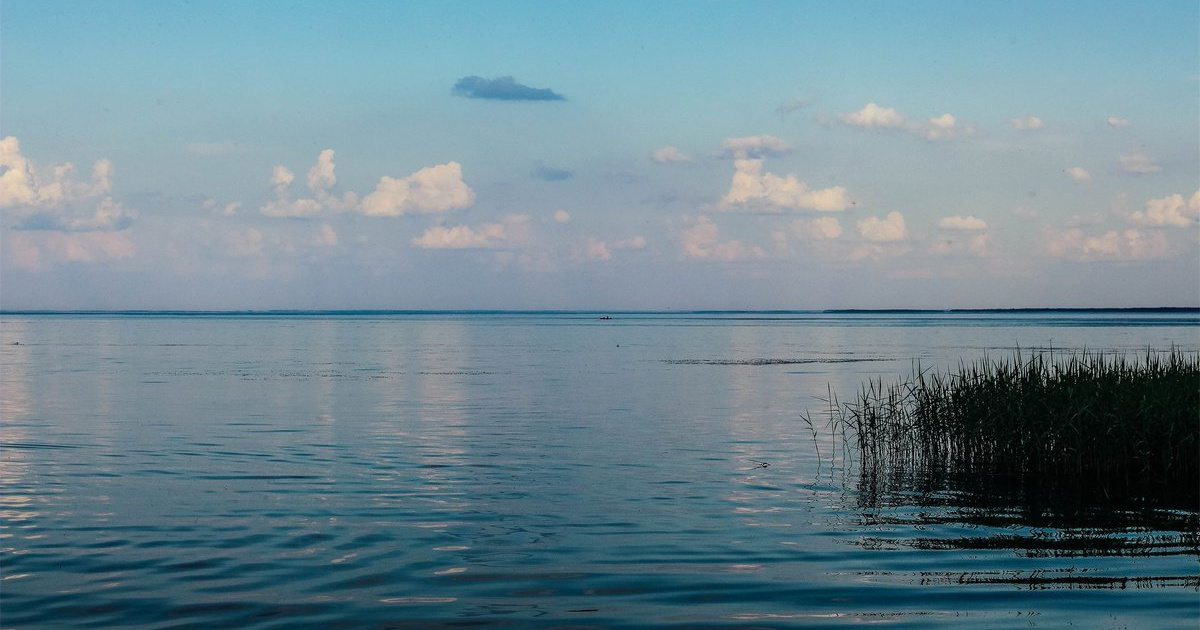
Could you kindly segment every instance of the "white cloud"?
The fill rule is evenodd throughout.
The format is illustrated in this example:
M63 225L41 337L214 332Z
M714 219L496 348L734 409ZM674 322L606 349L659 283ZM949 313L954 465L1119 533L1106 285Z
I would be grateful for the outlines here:
M901 213L893 211L884 218L869 217L855 222L861 235L866 239L873 242L895 242L904 240L908 234L904 219Z
M1047 234L1046 251L1054 257L1078 261L1132 261L1156 259L1168 256L1170 252L1167 237L1162 231L1148 231L1133 229L1121 231L1111 230L1099 236L1091 236L1078 228L1071 228L1060 232Z
M1107 124L1113 127L1126 127L1130 126L1130 120L1111 116L1107 118Z
M1119 162L1123 171L1135 174L1143 174L1161 171L1161 167L1150 157L1141 152L1132 154L1119 156Z
M457 161L444 164L425 168L407 177L398 179L386 176L382 177L374 192L366 196L362 201L361 211L368 216L395 217L413 213L436 213L468 207L474 203L475 194L463 180L461 166Z
M978 232L959 236L945 236L940 238L930 247L929 252L935 255L958 255L969 254L977 256L983 256L987 254L990 241L990 233Z
M1035 116L1028 116L1021 118L1014 118L1009 121L1015 131L1033 131L1042 129L1044 125L1043 121L1039 118Z
M750 258L762 258L766 253L758 246L747 246L737 240L719 241L719 229L711 220L701 215L693 226L683 231L680 235L680 240L684 255L690 258L706 260L731 261Z
M953 115L947 113L938 117L930 118L926 126L911 126L908 130L929 140L945 140L974 135L975 131L971 126L959 123Z
M926 123L913 122L895 109L879 106L871 101L859 111L840 114L838 118L844 125L870 130L898 130L930 140L945 140L974 135L975 131L972 126L961 123L952 115L947 113L928 119Z
M334 151L331 149L325 149L319 154L317 164L312 167L308 173L307 179L307 183L310 189L314 191L325 190L332 187L336 184L335 166L333 161Z
M487 222L474 227L467 225L458 225L449 227L435 226L427 229L421 236L410 240L414 246L424 249L493 249L519 246L528 242L529 236L525 227L529 220L529 215L509 215L501 222Z
M651 160L657 163L673 163L690 162L692 158L673 146L667 146L651 151Z
M308 172L306 182L314 197L291 199L290 188L295 179L295 174L283 165L274 167L271 179L277 198L259 209L263 215L278 218L310 217L325 212L358 212L369 216L384 217L397 217L409 214L427 214L468 207L474 203L474 193L462 178L461 164L455 162L424 168L404 178L382 177L375 190L359 202L357 194L351 191L339 198L328 192L336 183L334 151L328 148L319 154L317 162Z
M560 209L555 212L553 216L553 220L558 223L563 224L567 223L571 221L571 215L567 211Z
M768 135L750 136L726 139L722 144L723 154L727 157L731 157L737 159L758 158L783 155L791 151L792 147L782 139Z
M874 102L870 102L857 112L845 113L838 115L839 120L846 125L867 129L895 129L903 127L907 124L907 119L895 109L877 106Z
M1153 227L1189 227L1200 219L1200 189L1187 200L1180 194L1176 194L1161 198L1152 199L1147 202L1144 210L1134 212L1128 216L1129 222L1135 225Z
M1085 182L1091 180L1092 177L1089 171L1081 167L1076 166L1069 169L1065 172L1076 182Z
M809 189L806 183L797 180L795 176L790 174L785 177L763 172L763 161L759 159L737 159L730 189L722 199L719 208L727 210L758 210L769 211L800 210L841 211L848 207L849 199L846 189L840 186L816 190Z
M94 163L90 181L75 180L75 164L66 163L52 167L48 173L36 168L26 157L21 154L19 141L14 135L0 139L0 207L55 207L67 202L97 197L111 192L111 180L114 170L112 162L104 157Z
M954 216L942 218L938 223L938 227L943 230L962 231L978 231L988 229L988 224L983 220L969 215L967 216Z

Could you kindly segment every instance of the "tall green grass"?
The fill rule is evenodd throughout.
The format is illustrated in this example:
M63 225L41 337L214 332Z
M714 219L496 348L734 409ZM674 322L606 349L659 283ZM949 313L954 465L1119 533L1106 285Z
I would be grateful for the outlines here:
M916 368L909 379L886 385L881 379L868 382L852 403L831 402L831 423L841 431L848 449L858 455L863 485L872 491L918 484L917 491L939 486L982 492L1018 493L1030 500L1146 499L1192 510L1200 508L1200 354L1148 352L1139 359L1088 352L1059 356L1041 351L1027 358L1018 351L1011 358L960 364L957 372L943 374Z

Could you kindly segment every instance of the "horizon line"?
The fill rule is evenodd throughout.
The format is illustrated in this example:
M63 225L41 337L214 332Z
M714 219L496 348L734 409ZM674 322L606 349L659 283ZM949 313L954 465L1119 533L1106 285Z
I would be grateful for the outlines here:
M778 315L791 314L925 314L1046 313L1050 312L1071 313L1094 313L1113 312L1136 313L1169 313L1200 312L1200 306L1173 306L1143 307L1016 307L994 308L855 308L821 309L616 309L609 310L591 308L587 309L12 309L0 309L0 316L15 315L290 315L443 315L451 314L470 315L560 315L583 314L664 315L695 315L748 314Z

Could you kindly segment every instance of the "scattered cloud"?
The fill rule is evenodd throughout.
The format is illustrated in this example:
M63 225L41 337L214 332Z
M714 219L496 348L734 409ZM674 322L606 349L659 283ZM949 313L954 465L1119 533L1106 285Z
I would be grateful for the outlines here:
M1130 121L1127 119L1111 116L1107 118L1107 123L1109 126L1121 128L1130 126Z
M840 211L849 207L849 197L845 188L840 186L814 190L791 174L784 177L763 171L763 159L735 159L735 170L729 191L723 197L718 207L724 210L743 210L777 212L792 210Z
M1099 236L1088 235L1081 228L1069 228L1060 232L1051 232L1047 234L1046 251L1052 257L1083 262L1098 261L1137 261L1164 258L1170 254L1169 244L1164 232L1157 230L1149 230L1127 229L1122 231L1110 230Z
M693 159L673 146L667 146L651 151L651 160L657 163L673 163L689 162Z
M881 131L901 131L933 141L953 139L975 135L975 129L971 126L960 122L952 115L947 113L929 119L924 123L910 121L906 116L892 108L882 107L871 101L859 111L839 114L838 119L845 125L866 130Z
M242 205L241 202L232 202L220 207L216 200L209 198L204 201L202 205L206 209L216 214L223 216L233 216L237 215Z
M524 229L530 218L528 215L509 215L500 222L489 222L472 227L468 225L459 225L448 227L438 226L430 227L422 235L411 240L414 246L424 249L493 249L508 248L523 245L528 241L528 235Z
M555 212L553 216L553 220L558 223L563 224L571 222L571 215L567 211L560 209Z
M1181 193L1147 201L1144 210L1134 212L1128 216L1129 222L1137 226L1150 227L1189 227L1200 220L1200 189L1186 201Z
M1075 182L1080 183L1088 181L1092 179L1091 173L1084 168L1076 166L1066 170L1066 172Z
M955 231L978 231L988 229L988 224L983 220L970 215L966 216L953 216L942 218L938 224L939 229Z
M680 241L684 255L689 258L705 260L732 261L746 259L761 258L765 256L765 252L757 246L746 246L740 240L719 241L719 227L705 216L700 216L692 226L682 231L680 235Z
M885 218L869 217L855 222L860 233L866 240L874 242L896 242L904 240L908 234L904 219L901 213L893 211L887 214Z
M253 258L262 256L263 234L257 228L248 228L244 230L234 230L226 233L225 240L231 255L237 258Z
M1021 118L1014 118L1009 121L1015 131L1034 131L1042 129L1044 125L1043 121L1039 118L1035 116L1028 116Z
M1136 174L1143 174L1157 172L1161 171L1161 168L1154 159L1141 152L1119 156L1118 160L1123 171L1127 173Z
M907 118L894 109L880 106L873 102L869 102L860 111L840 114L837 118L845 125L867 129L898 129L906 126Z
M535 88L519 83L511 76L505 76L492 79L487 79L477 76L467 76L458 80L451 91L453 95L468 98L510 101L557 101L566 100L565 97L547 88Z
M793 147L782 139L769 135L750 136L726 139L722 146L723 156L738 159L772 157L780 156L790 152Z
M568 170L549 167L539 165L534 171L533 176L538 179L549 182L558 182L568 180L574 177L574 173Z

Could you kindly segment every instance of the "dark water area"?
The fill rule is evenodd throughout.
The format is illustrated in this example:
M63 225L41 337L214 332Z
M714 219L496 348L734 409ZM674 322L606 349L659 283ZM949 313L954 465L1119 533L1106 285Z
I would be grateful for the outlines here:
M819 413L831 393L854 393L866 379L908 376L915 365L946 368L984 356L1051 347L1138 356L1150 349L1200 350L1200 312L1192 310L910 313L612 313L477 313L5 314L0 327L0 628L838 628L867 623L903 628L1191 628L1200 624L1200 551L1196 510L1176 507L1027 505L965 485L901 480L866 485L837 436L813 431L800 416Z

